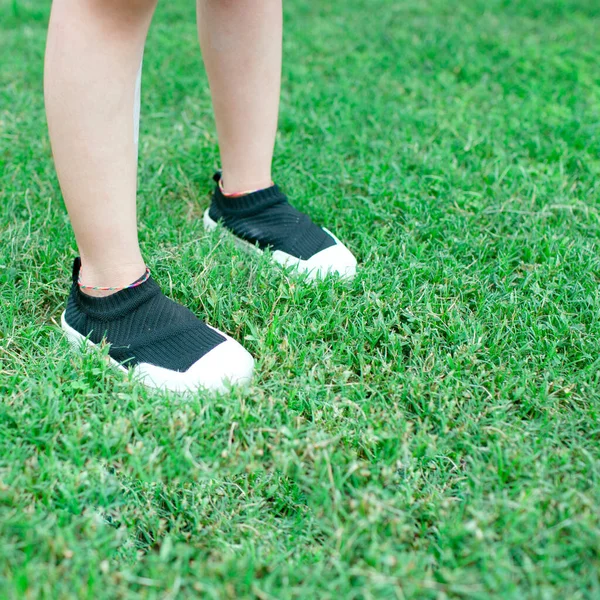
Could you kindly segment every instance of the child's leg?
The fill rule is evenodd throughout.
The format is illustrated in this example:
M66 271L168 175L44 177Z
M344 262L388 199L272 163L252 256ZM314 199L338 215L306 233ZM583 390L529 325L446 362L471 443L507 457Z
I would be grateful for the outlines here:
M127 285L142 275L145 267L138 245L136 221L136 185L137 149L134 140L134 102L137 76L140 69L145 39L157 0L53 0L46 52L44 87L49 130L57 172L82 259L82 278L85 284L95 286L118 286Z
M179 391L201 388L224 390L227 382L244 383L250 381L254 359L238 343L202 322L186 308L165 297L156 282L149 276L144 277L144 263L138 246L136 222L136 174L137 152L135 137L136 85L147 31L157 0L54 0L50 24L46 57L45 90L50 136L59 179L77 240L82 260L74 260L72 288L61 321L68 338L79 346L85 339L95 345L107 340L111 358L129 369L147 385ZM82 291L77 282L81 272L82 284L89 286L127 287L103 297Z
M275 260L316 276L334 273L351 277L356 269L356 258L337 238L312 222L308 216L295 209L276 186L271 186L271 164L277 124L281 76L282 40L282 0L197 0L199 37L210 85L215 114L223 173L220 186L216 189L210 209L205 214L204 221L206 228L213 228L220 220L231 233L251 245L271 249ZM231 194L258 190L236 198Z
M282 0L197 0L199 38L210 85L218 133L223 173L223 183L226 193L268 187L271 182L271 166L279 106L282 42Z

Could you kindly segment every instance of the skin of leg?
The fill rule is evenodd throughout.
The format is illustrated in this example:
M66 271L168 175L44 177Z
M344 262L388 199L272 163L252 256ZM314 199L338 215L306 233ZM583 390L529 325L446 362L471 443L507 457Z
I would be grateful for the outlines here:
M267 187L271 184L271 165L277 125L281 79L282 45L282 0L197 0L198 31L203 57L209 80L216 122L223 173L224 192L230 193Z
M82 283L93 286L125 286L142 275L145 267L138 244L136 210L137 168L137 145L134 139L134 103L137 76L140 68L145 40L157 0L54 0L51 12L45 59L44 90L49 133L57 173L82 260Z

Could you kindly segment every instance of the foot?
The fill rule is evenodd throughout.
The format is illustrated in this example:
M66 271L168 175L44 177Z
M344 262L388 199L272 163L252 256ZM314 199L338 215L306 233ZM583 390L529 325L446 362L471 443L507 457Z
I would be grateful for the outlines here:
M93 297L81 291L77 283L81 262L77 257L73 267L73 282L66 309L61 318L62 327L71 343L80 347L84 341L95 347L104 340L110 344L108 353L112 361L123 371L129 371L146 386L181 392L202 389L210 391L225 391L228 385L243 385L250 382L253 371L253 358L241 345L223 333L209 326L199 319L188 309L167 298L161 291L157 283L150 277L140 285L123 289L107 297Z
M291 206L286 197L275 184L268 188L240 196L225 196L218 184L220 177L218 172L213 178L217 183L211 205L204 213L204 225L207 230L214 230L220 222L226 230L232 234L240 248L254 252L263 252L266 248L270 249L274 260L282 265L296 267L298 272L307 273L310 278L317 278L332 274L336 274L349 279L355 275L357 262L350 250L331 232L314 224L309 217Z

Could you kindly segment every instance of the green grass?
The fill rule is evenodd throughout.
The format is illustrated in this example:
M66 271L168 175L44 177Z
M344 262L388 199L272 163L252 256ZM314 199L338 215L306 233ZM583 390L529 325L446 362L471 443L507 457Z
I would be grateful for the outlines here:
M140 234L146 260L170 295L243 342L258 360L254 388L229 397L182 399L148 392L114 374L96 355L74 356L58 328L75 247L52 165L43 109L42 66L48 2L0 0L0 597L57 598L459 598L600 598L600 183L600 8L596 0L433 1L375 0L286 1L284 87L274 173L297 206L337 232L359 256L362 271L351 284L327 281L309 287L203 232L201 223L218 157L210 100L196 40L193 1L162 2L151 31L145 61L139 197Z

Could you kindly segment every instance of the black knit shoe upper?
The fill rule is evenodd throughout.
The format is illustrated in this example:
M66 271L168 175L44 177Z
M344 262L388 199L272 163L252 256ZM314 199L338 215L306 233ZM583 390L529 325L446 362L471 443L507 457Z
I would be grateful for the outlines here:
M81 261L76 257L73 267L73 281L65 313L65 320L70 327L97 344L104 339L110 343L109 354L116 361L129 367L141 363L147 363L175 371L184 372L199 359L226 339L195 316L190 310L166 297L151 276L147 281L136 287L124 289L106 297L92 297L82 292L77 284Z
M228 197L223 194L218 184L221 175L217 173L214 178L217 183L209 211L210 218L216 222L221 221L223 225L235 235L252 244L258 244L261 249L279 250L302 260L307 260L318 252L336 244L335 240L320 227L313 223L310 218L290 205L285 195L276 185L240 197Z

